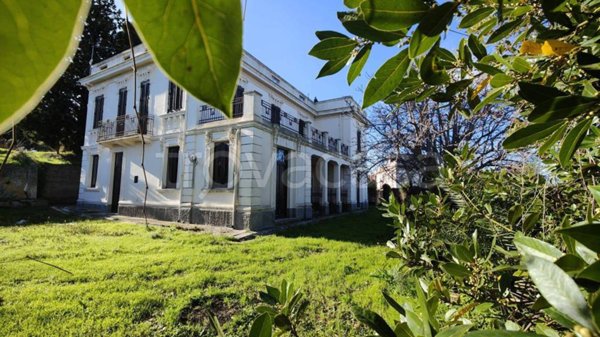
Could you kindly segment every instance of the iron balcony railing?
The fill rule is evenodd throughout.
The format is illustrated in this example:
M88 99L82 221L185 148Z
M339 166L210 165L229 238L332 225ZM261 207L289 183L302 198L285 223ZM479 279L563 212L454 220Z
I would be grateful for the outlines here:
M349 156L349 146L345 144L342 143L340 147L341 149L341 154L347 156Z
M324 149L326 148L325 143L325 137L322 132L315 128L312 128L311 131L312 144L313 144Z
M203 124L223 120L226 118L224 113L217 109L211 106L207 105L203 105L200 109L200 118L198 124ZM243 97L235 98L232 104L233 110L233 118L238 118L243 116Z
M337 152L338 150L338 144L339 140L337 139L332 138L334 137L329 137L328 140L328 148L330 151Z
M261 118L266 122L274 125L278 125L285 130L301 136L306 138L305 132L306 122L298 118L287 112L283 111L279 108L263 100L261 103L262 111Z
M134 115L122 115L124 116L119 116L113 120L109 120L102 122L99 128L97 141L105 141L141 134L148 135L152 135L154 117L147 115L141 115L138 124L138 117Z

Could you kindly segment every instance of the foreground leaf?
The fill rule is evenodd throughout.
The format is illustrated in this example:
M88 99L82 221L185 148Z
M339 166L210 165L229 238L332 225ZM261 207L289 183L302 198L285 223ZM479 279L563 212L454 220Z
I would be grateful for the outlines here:
M410 27L414 24L420 22L422 17L426 14L429 8L422 0L404 0L400 1L378 0L370 0L361 2L360 7L368 24L377 29L384 31L395 31Z
M253 323L250 330L249 337L272 337L272 331L273 323L272 319L270 315L266 313L259 315Z
M559 229L558 232L562 234L570 237L597 253L600 253L600 224L596 223L587 224Z
M309 53L309 55L325 60L335 60L343 58L350 55L350 54L356 46L357 42L353 40L348 38L336 37L331 37L321 41L313 47Z
M430 37L434 37L440 34L445 30L452 20L454 16L454 12L458 5L458 3L452 2L447 2L433 8L424 16L419 25L418 28L423 34Z
M476 331L468 333L465 337L545 337L547 336L540 335L533 333L529 333L517 331L495 330L483 330L481 331Z
M515 236L514 243L517 248L522 255L529 255L539 257L551 262L554 262L564 254L561 251L552 245L546 242L530 237L528 237L519 232Z
M363 47L362 48L355 57L351 65L347 75L347 80L349 85L359 76L370 54L371 48L370 44Z
M237 1L203 0L179 1L158 0L154 1L132 0L125 0L125 4L134 17L133 23L144 43L149 49L155 61L171 80L195 97L232 116L232 102L240 72L242 53L242 20L241 3Z
M571 159L576 151L583 140L592 123L592 119L588 118L583 120L576 125L567 135L564 140L559 153L559 158L561 166L566 167L569 165Z
M581 293L575 281L568 276L562 269L553 263L544 259L530 255L526 255L524 259L527 267L528 273L543 297L556 309L585 327L593 329L593 326L585 298Z
M369 82L365 91L363 102L363 108L370 106L386 97L399 85L407 71L410 61L408 55L408 50L404 49L395 56L384 63Z
M394 332L385 321L383 318L376 313L369 310L357 307L353 307L353 312L358 321L368 326L372 329L376 331L381 337L396 337Z
M583 114L588 113L597 102L595 99L581 96L562 96L548 99L542 102L536 103L536 106L528 117L529 121L538 123L570 118Z
M503 143L504 149L514 149L523 147L534 143L549 136L562 125L562 121L557 121L553 122L545 123L527 125L527 127L520 129L510 135Z
M48 1L13 1L0 1L0 45L2 49L0 53L0 91L2 95L0 102L0 135L17 123L35 108L45 94L56 82L70 64L69 59L76 51L78 43L77 37L82 34L85 18L89 10L90 2L82 0Z

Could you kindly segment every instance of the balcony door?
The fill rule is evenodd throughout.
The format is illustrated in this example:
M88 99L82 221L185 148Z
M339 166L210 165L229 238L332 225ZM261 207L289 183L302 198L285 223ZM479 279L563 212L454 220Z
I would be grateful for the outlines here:
M121 184L122 172L123 156L123 152L118 152L114 154L114 163L113 176L112 193L110 209L112 213L118 213L118 209L120 197Z
M119 91L118 107L117 112L116 125L115 136L123 136L125 128L125 122L127 95L127 88L121 88Z
M288 181L289 151L281 148L277 148L276 156L277 160L276 181L276 218L286 218L288 215Z

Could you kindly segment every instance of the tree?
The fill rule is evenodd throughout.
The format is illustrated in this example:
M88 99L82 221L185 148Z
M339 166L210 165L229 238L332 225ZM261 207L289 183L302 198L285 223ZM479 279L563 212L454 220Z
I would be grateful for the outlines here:
M510 126L513 118L513 109L492 109L488 106L472 116L465 116L447 104L426 100L421 102L410 101L399 104L377 104L368 113L369 121L366 141L369 152L367 159L371 167L380 167L395 179L398 169L410 172L420 172L419 176L423 176L424 170L435 171L445 153L456 153L466 149L469 153L471 167L475 170L501 166L507 163L507 154L502 145L507 130ZM409 179L408 183L415 183ZM394 164L388 165L391 160Z
M69 150L78 152L83 141L87 108L88 90L79 84L78 80L88 75L92 63L98 62L128 48L129 44L123 29L125 21L113 0L95 0L92 4L91 8L78 49L71 64L30 115L16 126L21 138L27 139L30 144L37 144L42 143L58 152L63 148Z

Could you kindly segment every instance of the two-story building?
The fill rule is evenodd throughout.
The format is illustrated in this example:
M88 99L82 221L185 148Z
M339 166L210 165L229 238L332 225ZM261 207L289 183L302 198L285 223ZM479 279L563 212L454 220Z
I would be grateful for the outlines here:
M241 73L233 106L233 119L225 118L221 112L189 95L169 80L153 62L151 56L142 44L134 49L138 71L135 82L129 50L92 66L90 75L79 82L90 90L78 203L87 207L100 207L128 216L142 216L147 181L146 213L149 217L162 220L255 229L274 225L280 222L309 219L328 214L340 213L367 207L367 180L358 167L353 166L354 159L361 154L361 131L365 125L365 116L351 96L321 101L307 97L251 55L244 52ZM142 168L142 148L145 156ZM137 115L134 109L134 99L137 106Z

